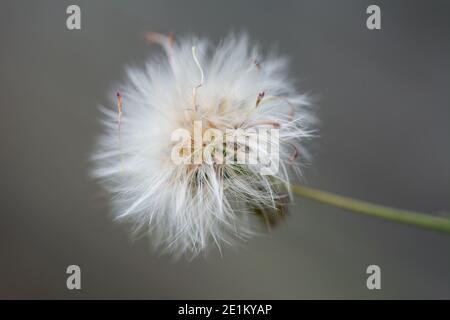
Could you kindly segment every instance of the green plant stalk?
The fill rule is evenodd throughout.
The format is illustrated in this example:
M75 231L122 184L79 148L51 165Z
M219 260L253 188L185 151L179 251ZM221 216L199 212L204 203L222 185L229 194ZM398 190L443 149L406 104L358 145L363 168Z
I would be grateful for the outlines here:
M410 225L417 227L450 234L450 219L428 215L422 213L388 207L346 197L337 195L308 187L296 185L292 185L292 191L297 195L340 208L350 210L357 213L384 219L387 220Z

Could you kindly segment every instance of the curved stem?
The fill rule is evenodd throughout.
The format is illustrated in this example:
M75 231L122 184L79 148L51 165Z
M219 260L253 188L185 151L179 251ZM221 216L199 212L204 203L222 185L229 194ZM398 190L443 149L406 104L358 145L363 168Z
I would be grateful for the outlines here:
M376 217L396 222L410 225L435 231L444 232L450 234L450 219L443 218L406 210L392 208L363 201L337 195L312 188L298 185L292 185L292 191L296 194L313 200L331 205L358 213Z

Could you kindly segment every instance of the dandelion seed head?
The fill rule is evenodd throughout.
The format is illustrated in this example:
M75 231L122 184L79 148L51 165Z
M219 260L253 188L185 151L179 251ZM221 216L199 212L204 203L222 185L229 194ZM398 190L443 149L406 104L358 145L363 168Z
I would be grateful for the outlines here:
M149 233L153 244L173 253L195 255L213 245L231 243L238 238L246 238L261 229L258 224L261 220L269 226L283 214L290 191L290 181L301 173L301 161L308 157L303 143L312 136L314 119L310 112L308 97L298 92L288 74L287 59L271 54L262 55L257 47L251 45L246 35L230 35L216 46L206 40L189 37L175 41L174 37L150 32L146 38L161 45L165 53L150 58L144 68L127 68L125 82L118 88L120 133L118 126L117 104L102 108L104 132L100 137L93 156L94 164L93 174L112 195L113 209L117 220L131 221L137 233ZM269 142L270 150L277 150L278 170L270 174L261 174L261 164L223 163L223 157L256 150L266 156L270 163L272 155L249 138L259 130L278 129L279 140ZM184 141L176 152L186 162L174 164L173 157L174 148L180 141L173 141L173 133L180 128L194 135L199 124L202 137L210 128L235 138L231 143L213 138L199 144L192 140Z

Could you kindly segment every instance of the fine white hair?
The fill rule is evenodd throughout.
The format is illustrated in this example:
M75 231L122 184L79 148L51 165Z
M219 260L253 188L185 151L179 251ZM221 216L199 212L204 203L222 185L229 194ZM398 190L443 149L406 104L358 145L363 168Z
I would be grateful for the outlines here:
M212 244L230 243L233 239L246 237L258 231L258 218L270 225L282 214L290 194L291 177L297 177L307 155L303 143L312 135L314 118L309 111L309 101L305 95L298 92L289 76L287 59L271 54L263 55L257 47L250 44L246 34L231 34L217 45L212 45L208 40L189 37L175 41L173 37L149 32L148 40L162 44L164 55L152 56L143 68L127 68L125 82L118 88L119 106L102 107L104 130L98 141L93 157L95 167L92 173L112 195L114 214L117 219L131 221L136 231L150 233L152 243L175 254L197 254ZM197 164L176 164L170 159L174 144L170 135L178 128L192 130L193 121L201 121L205 128L212 127L220 130L277 128L280 140L271 143L279 150L279 170L269 175L261 174L260 165L207 163Z

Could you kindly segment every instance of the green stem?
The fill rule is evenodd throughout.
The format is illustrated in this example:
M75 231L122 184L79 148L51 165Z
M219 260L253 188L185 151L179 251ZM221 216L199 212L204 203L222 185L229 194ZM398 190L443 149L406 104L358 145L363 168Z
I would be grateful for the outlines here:
M440 232L450 233L450 219L443 218L406 210L392 208L346 197L333 194L308 187L296 185L292 185L292 190L295 194L320 202L335 206L341 208L350 210L354 212L384 219Z

